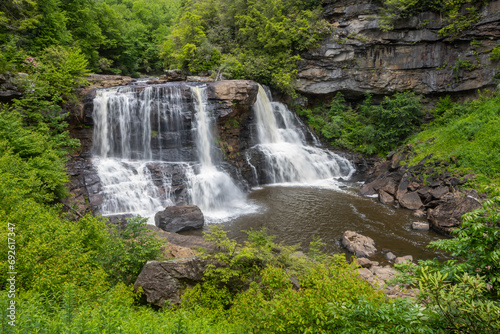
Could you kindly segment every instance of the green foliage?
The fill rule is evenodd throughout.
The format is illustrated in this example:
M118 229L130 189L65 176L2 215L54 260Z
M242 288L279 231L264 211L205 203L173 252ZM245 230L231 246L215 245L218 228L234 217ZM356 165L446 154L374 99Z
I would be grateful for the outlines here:
M382 303L363 299L346 302L334 302L329 305L330 318L332 318L331 323L335 325L339 332L350 333L440 333L428 321L429 312L419 305L403 299L397 299L393 301Z
M482 277L478 275L474 276L465 273L460 276L456 277L453 283L448 279L447 275L431 270L422 266L420 274L419 285L421 293L420 298L421 302L425 304L431 312L430 323L435 323L436 327L440 327L448 332L459 333L498 333L500 326L500 303L492 300L485 297L486 292L486 284Z
M498 45L494 48L493 48L490 54L490 60L495 61L496 61L500 60L500 45Z
M293 93L296 63L300 60L299 52L314 47L329 30L329 26L321 17L321 9L319 1L299 1L295 0L279 1L275 0L269 1L258 0L253 2L220 0L204 0L202 1L187 1L182 9L182 14L167 40L162 46L162 56L166 65L172 68L180 68L195 73L213 70L222 73L224 77L232 79L244 78L253 80Z
M30 0L28 1L11 1L0 3L0 46L3 56L13 44L17 50L21 49L31 56L39 58L46 48L57 47L79 49L93 71L137 75L137 71L158 72L162 68L158 47L165 39L169 32L169 28L176 18L181 0L102 0L98 1L86 0L70 1L48 0ZM20 62L8 52L5 59L20 67Z
M498 178L500 171L500 161L497 153L497 148L500 143L500 137L497 130L500 125L500 96L495 93L491 96L483 95L477 99L468 101L462 104L453 103L448 99L441 100L434 113L435 121L431 124L425 130L414 136L409 141L414 144L415 156L412 161L419 161L431 153L435 159L447 161L453 156L458 163L449 168L461 168L465 174L473 170L479 177L475 180L480 184L489 184Z
M452 279L452 275L459 276L465 273L472 275L481 275L485 282L491 285L491 293L496 294L500 289L500 249L498 246L500 243L500 227L498 223L500 220L500 197L484 200L482 208L473 211L464 215L462 225L457 229L453 231L455 238L451 239L444 239L431 242L430 247L441 249L451 253L458 260L449 260L443 266L439 266L443 272L449 273Z
M378 105L373 104L371 95L367 95L363 103L359 105L357 109L353 109L345 100L341 93L337 93L330 104L329 110L319 107L312 109L305 109L299 110L299 114L305 117L309 125L329 141L331 145L358 151L369 154L378 153L385 153L397 147L420 125L422 112L420 102L420 98L413 93L408 92L404 93L397 93L391 98L387 97Z
M101 248L96 256L96 261L98 261L106 271L110 282L114 284L121 282L129 284L133 283L148 260L153 260L159 257L161 252L162 242L154 236L154 232L145 226L147 219L139 217L135 217L128 220L123 228L119 228L113 225L109 226L109 234L105 240L101 243Z
M64 152L49 131L46 126L40 126L36 132L30 127L24 126L22 117L16 112L3 106L0 110L0 158L1 190L5 197L16 193L23 198L30 198L39 203L48 203L54 200L62 194L63 185L68 181L65 171L65 165Z
M459 81L460 73L462 69L469 71L471 71L475 69L476 67L475 65L471 64L471 62L467 60L468 61L463 61L459 59L455 64L453 68L452 68L455 79L457 82Z
M439 32L440 35L455 38L459 36L462 32L470 28L472 25L480 20L479 6L487 2L483 0L441 0L437 1L431 0L384 0L384 4L381 13L381 28L384 30L392 30L397 21L411 17L425 11L430 11L442 14L444 26Z

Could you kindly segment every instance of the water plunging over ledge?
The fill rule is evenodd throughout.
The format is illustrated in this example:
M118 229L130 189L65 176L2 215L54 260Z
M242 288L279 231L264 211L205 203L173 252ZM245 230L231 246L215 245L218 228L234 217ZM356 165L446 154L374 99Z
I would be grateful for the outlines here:
M260 168L264 183L269 184L283 183L316 185L317 186L334 185L334 178L341 177L348 180L355 170L348 160L330 151L308 144L306 140L306 128L284 104L277 102L271 102L268 95L271 95L260 85L259 90L254 108L256 119L257 136L258 140L253 152L257 151L263 157ZM313 135L314 144L319 143ZM246 153L252 154L252 151Z
M209 106L205 86L178 84L140 87L132 86L98 90L94 99L93 119L95 123L93 141L93 160L101 180L103 203L98 210L104 215L140 215L151 217L166 206L187 203L198 205L209 221L222 221L255 211L257 207L248 201L242 188L228 172L216 143L216 120ZM281 103L271 102L266 91L260 85L257 100L254 106L256 135L251 138L255 144L245 155L258 180L256 185L274 183L296 183L320 186L334 182L335 177L348 177L355 171L348 161L333 153L307 144L305 128L295 116ZM261 157L258 167L251 164L251 154Z
M392 209L377 203L374 199L358 197L356 187L342 182L355 172L350 162L337 154L320 148L318 140L293 112L281 103L272 101L269 92L260 86L255 103L244 126L248 128L247 146L239 152L248 172L243 178L243 172L227 163L217 145L219 138L217 131L217 105L207 99L207 88L196 84L174 83L176 84L131 86L97 90L94 100L93 162L99 175L102 204L97 208L104 216L127 215L141 215L150 218L149 222L153 223L154 214L167 206L195 204L201 208L208 222L223 222L231 237L241 241L246 237L241 231L265 226L280 241L290 244L301 243L305 249L314 236L318 236L328 243L326 251L341 252L339 241L343 231L350 229L372 236L380 247L391 249L401 255L412 254L421 258L430 257L433 253L423 250L425 245L438 237L434 232L412 232L408 225L411 219L406 211ZM247 195L245 182L255 189Z
M246 196L220 165L214 138L214 119L206 110L207 99L204 87L172 85L173 86L149 86L139 90L135 87L122 87L98 91L94 100L93 118L95 123L93 141L93 162L97 169L102 187L103 204L98 208L104 216L123 215L139 215L150 217L167 206L175 205L176 201L198 205L209 221L223 221L235 216L255 211L256 207L246 202Z

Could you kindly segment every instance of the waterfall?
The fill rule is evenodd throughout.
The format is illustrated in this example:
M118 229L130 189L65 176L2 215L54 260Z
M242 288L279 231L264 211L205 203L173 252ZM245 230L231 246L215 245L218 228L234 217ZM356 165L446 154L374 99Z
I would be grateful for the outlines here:
M181 203L192 203L200 207L208 221L223 221L240 214L253 211L254 207L246 203L246 196L220 165L214 134L215 120L207 110L206 88L183 85L161 85L163 86L126 87L98 90L94 99L93 119L94 123L93 146L93 161L100 179L102 202L98 209L104 216L123 215L141 215L149 218L149 222L153 223L154 214L165 207Z
M255 147L263 158L265 164L259 169L267 175L266 183L290 183L324 185L326 180L331 180L337 177L350 177L355 170L347 159L341 157L327 150L322 149L316 146L307 145L305 130L301 123L284 104L270 101L268 94L263 87L259 85L259 90L254 109L256 121L258 143Z
M198 205L205 215L214 220L226 220L232 217L248 212L253 211L253 207L246 203L246 196L236 185L231 177L224 171L217 168L214 164L216 157L215 141L213 135L213 119L207 114L207 107L206 88L194 87L192 89L196 104L195 127L193 128L195 135L195 140L200 163L200 170L199 174L191 176L190 180L191 196L193 204Z

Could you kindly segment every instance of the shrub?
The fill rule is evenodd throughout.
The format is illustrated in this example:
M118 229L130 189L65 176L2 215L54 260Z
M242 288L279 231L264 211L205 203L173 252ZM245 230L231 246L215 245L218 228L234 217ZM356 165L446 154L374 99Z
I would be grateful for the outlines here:
M103 241L95 260L101 264L108 274L110 282L114 284L121 282L128 284L133 283L148 260L152 260L157 259L160 255L163 243L154 235L154 232L145 226L147 219L139 216L128 220L123 228L112 225L108 225L109 235Z

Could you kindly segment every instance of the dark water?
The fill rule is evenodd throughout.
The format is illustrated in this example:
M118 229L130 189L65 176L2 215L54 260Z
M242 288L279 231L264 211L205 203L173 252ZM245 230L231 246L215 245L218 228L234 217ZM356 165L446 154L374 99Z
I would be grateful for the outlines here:
M442 255L425 247L429 242L442 237L433 231L415 231L411 229L411 222L419 219L411 216L411 212L403 209L396 209L389 206L380 204L376 198L370 198L357 195L358 185L347 184L342 186L342 190L325 189L312 187L284 186L268 186L252 191L249 195L249 200L260 206L259 212L237 218L224 224L224 228L228 231L228 236L240 242L246 240L246 234L242 231L265 227L270 235L276 236L275 241L282 242L286 245L300 244L300 250L307 251L309 243L315 236L321 238L326 244L322 250L329 253L337 253L344 252L340 241L344 231L351 230L370 237L375 240L378 253L373 259L385 262L382 250L389 250L398 256L411 255L416 259L427 259ZM192 234L202 234L200 231Z

